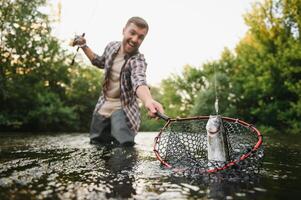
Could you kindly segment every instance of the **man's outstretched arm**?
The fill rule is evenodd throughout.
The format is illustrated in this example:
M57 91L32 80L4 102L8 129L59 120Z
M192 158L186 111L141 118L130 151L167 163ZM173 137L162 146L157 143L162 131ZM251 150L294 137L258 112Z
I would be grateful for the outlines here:
M142 101L144 105L148 110L148 115L151 117L156 117L155 113L158 111L162 113L164 113L164 110L161 104L153 99L149 89L146 85L142 85L138 87L136 91L136 94L141 101Z

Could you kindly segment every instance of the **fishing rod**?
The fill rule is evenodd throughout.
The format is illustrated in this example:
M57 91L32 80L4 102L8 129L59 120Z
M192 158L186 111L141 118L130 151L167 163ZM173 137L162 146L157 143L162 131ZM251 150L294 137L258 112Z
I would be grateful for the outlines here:
M76 52L73 57L70 65L71 66L74 64L75 60L76 57L79 51L80 47L81 46L78 46ZM72 44L70 45L75 46L74 42L75 44L75 42L79 37L80 36L76 36L72 42ZM83 38L85 35L85 33L83 33L82 36Z
M85 24L85 27L88 28L90 28L88 27L92 24L94 16L95 16L95 12L98 7L99 2L100 1L96 0L96 4L94 5L90 14L90 16L88 21L89 22ZM70 66L74 65L75 61L75 59L79 51L80 47L81 46L78 46L74 55L71 62ZM71 46L75 46L74 43L80 36L77 36L79 35L75 36L75 37L72 43L71 42ZM85 31L81 36L82 37L86 36L85 35Z

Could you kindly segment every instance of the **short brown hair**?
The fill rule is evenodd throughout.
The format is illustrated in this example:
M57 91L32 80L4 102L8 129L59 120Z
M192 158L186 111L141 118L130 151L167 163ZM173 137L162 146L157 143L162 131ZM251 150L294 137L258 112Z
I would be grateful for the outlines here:
M130 23L132 23L139 27L140 28L146 28L148 30L149 28L148 23L142 18L137 16L133 16L135 17L131 17L130 20L129 18L126 24L126 28Z

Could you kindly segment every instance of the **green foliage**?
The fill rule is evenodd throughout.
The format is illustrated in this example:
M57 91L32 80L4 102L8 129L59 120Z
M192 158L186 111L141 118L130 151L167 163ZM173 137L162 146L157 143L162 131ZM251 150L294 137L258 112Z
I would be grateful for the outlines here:
M60 46L60 41L51 35L51 31L49 18L38 9L46 4L46 0L34 0L32 1L20 0L13 1L9 0L1 0L1 7L0 16L1 22L0 26L1 30L0 35L1 42L0 55L1 66L0 69L0 127L2 131L9 130L54 131L66 131L87 130L88 124L91 117L92 104L95 104L100 90L100 85L98 81L101 76L99 71L86 68L74 67L69 66L71 55L68 55Z
M77 120L76 116L72 107L65 106L64 104L57 94L49 92L43 93L38 93L36 98L36 103L34 104L36 108L29 111L26 118L28 122L25 124L26 128L30 130L34 129L41 130L53 130L51 131L65 130L77 128L73 126Z
M85 67L75 66L69 70L70 72L69 77L71 82L66 92L67 96L67 105L73 107L79 119L77 123L80 131L85 131L89 130L90 120L91 120L93 111L101 90L101 81L103 78L103 72L95 68L89 67Z
M151 88L153 97L161 102L165 109L165 113L171 117L183 117L193 115L204 115L215 114L214 102L217 95L219 102L219 113L225 116L240 118L254 124L265 132L287 132L300 134L301 130L301 6L301 0L266 0L262 3L255 3L251 11L245 15L245 22L250 27L245 36L237 45L234 52L227 49L223 51L219 60L209 62L198 68L184 65L182 73L178 75L174 74L162 81L159 88ZM71 56L60 47L60 42L51 35L50 21L48 17L38 9L45 4L46 0L0 0L1 5L0 16L0 63L0 127L1 131L8 130L87 131L93 110L101 89L102 72L96 69L77 65L73 67L69 66ZM157 131L163 126L164 122L149 119L146 110L142 107L142 131Z
M192 80L186 75L175 77L171 77L163 82L163 87L164 95L169 97L164 103L175 104L174 117L183 113L187 114L189 109L191 115L205 115L214 114L214 103L217 91L219 102L220 113L225 116L240 118L255 124L259 127L265 127L263 131L283 133L284 132L297 133L301 133L301 100L300 96L301 92L301 58L300 54L301 48L301 0L295 0L289 1L285 0L267 0L262 3L257 3L253 5L253 10L245 15L245 20L250 29L245 36L235 48L235 53L231 53L229 50L225 49L218 61L213 61L205 64ZM201 84L196 93L192 93L190 88L192 82ZM186 95L187 94L192 98L187 101ZM180 109L183 104L185 112ZM175 89L170 91L173 85ZM180 82L185 85L176 84Z
M296 4L286 1L274 0L276 1L267 1L263 4L254 5L254 11L246 15L246 23L250 26L250 30L247 36L237 47L237 58L240 65L240 69L233 79L241 84L243 97L249 110L244 109L243 114L251 113L254 121L264 125L269 126L281 131L289 129L293 132L296 133L301 131L298 121L300 121L300 109L296 110L296 106L300 100L300 89L297 88L300 83L301 74L300 39L300 19L300 15L301 7L296 8ZM292 4L296 13L290 12Z
M199 90L204 86L204 82L201 70L187 65L183 67L183 71L181 75L173 75L167 79L162 81L161 86L162 97L160 101L164 106L166 114L172 117L183 117L188 115L194 103L195 98L197 95Z
M235 68L235 58L228 49L225 49L220 60L221 61L212 62L208 63L203 66L203 78L205 81L205 85L202 89L198 91L198 95L196 99L193 107L190 111L191 115L205 115L216 114L215 106L214 105L217 98L218 100L218 113L227 116L232 116L235 112L235 105L237 97L235 93L235 89L231 80L231 76L229 76Z

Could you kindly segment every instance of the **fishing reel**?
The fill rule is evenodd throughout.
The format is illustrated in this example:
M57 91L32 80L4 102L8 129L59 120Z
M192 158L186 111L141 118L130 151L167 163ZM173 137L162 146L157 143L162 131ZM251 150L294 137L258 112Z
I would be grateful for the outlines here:
M73 47L76 46L77 41L82 37L86 36L85 35L85 33L81 34L83 35L75 35L75 37L74 38L70 40L69 45Z

